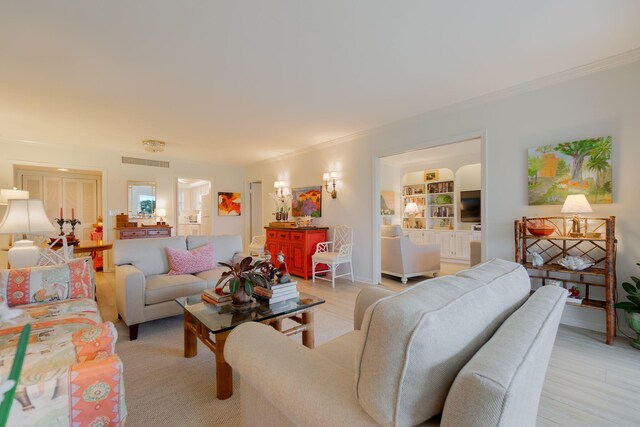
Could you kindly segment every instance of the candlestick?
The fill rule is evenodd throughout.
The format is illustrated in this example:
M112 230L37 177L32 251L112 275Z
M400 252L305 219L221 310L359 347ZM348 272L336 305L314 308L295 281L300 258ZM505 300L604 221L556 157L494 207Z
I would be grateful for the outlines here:
M72 208L72 212L71 217L73 219L75 219L75 210L76 209Z
M60 211L59 218L63 218L63 209L61 206Z

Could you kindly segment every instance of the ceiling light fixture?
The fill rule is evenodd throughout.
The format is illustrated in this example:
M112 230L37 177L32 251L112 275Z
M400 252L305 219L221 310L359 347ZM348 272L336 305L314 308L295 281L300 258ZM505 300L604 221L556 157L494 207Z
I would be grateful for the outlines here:
M67 168L59 168L56 170L61 171L65 172L70 170Z
M153 152L162 152L164 149L166 144L164 141L158 140L148 139L150 140L143 140L142 143L146 151Z

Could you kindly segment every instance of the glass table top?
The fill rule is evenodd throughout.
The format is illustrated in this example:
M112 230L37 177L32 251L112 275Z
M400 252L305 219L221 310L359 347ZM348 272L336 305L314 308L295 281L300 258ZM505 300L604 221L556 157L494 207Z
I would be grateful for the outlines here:
M250 305L241 309L234 308L230 302L219 304L211 304L203 301L200 294L192 296L176 298L176 302L213 333L225 332L247 321L255 321L259 322L280 316L297 312L324 303L323 299L301 292L299 297L269 305L265 302L258 302L254 299Z

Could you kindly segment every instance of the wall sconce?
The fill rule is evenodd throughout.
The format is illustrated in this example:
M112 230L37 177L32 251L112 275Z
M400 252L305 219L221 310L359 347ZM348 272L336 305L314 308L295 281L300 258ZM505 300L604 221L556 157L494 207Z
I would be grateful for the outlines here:
M336 199L337 197L336 184L336 180L338 176L338 173L334 171L335 172L329 172L331 173L325 172L323 175L323 180L325 184L325 189L327 193L331 194L332 199ZM329 191L329 185L332 180L332 189L333 190Z

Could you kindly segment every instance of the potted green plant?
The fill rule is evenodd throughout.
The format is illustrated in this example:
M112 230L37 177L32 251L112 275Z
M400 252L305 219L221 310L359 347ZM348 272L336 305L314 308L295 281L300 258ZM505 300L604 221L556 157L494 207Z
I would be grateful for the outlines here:
M627 294L628 301L619 302L615 304L615 307L621 309L625 310L625 314L629 325L637 334L636 340L630 344L634 347L640 350L640 278L631 275L631 279L635 283L625 282L622 285ZM640 267L640 262L636 264Z
M267 287L268 281L268 277L265 271L268 271L269 263L263 261L254 263L252 257L248 256L238 263L229 264L220 262L221 265L230 269L222 273L222 275L216 285L216 290L223 291L226 285L232 296L232 305L235 307L242 307L251 303L251 297L253 293L253 289L255 285Z

